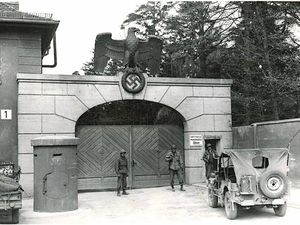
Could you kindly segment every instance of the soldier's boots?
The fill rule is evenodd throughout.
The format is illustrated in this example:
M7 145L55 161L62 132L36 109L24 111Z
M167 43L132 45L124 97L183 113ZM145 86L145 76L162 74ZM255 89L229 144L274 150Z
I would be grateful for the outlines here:
M171 184L172 191L175 192L174 186L172 185Z
M117 196L119 196L120 198L121 194L120 192L119 192L117 192Z
M183 185L181 185L180 191L185 191L185 188L184 190Z
M124 195L129 195L129 193L127 193L124 189L122 193Z

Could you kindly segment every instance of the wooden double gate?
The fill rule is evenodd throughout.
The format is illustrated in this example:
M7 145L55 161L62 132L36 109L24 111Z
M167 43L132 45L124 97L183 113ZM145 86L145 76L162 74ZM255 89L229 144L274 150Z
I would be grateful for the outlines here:
M116 174L114 168L116 160L119 156L120 149L125 149L127 152L126 156L130 165L128 181L129 188L164 186L169 185L169 177L168 164L165 160L165 155L169 150L171 144L176 144L181 151L182 158L184 156L183 147L183 128L173 125L135 125L131 126L127 125L85 125L77 127L76 136L80 138L80 142L78 146L78 189L82 190L105 189L116 188Z

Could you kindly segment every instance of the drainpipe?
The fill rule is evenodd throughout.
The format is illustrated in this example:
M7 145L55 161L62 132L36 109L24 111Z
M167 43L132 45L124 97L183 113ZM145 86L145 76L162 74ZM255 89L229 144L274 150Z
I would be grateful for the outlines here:
M253 145L254 148L258 148L257 139L257 124L253 124L253 143L254 147Z
M51 68L53 68L57 66L57 54L56 39L56 34L54 34L53 39L53 46L54 50L53 51L54 63L51 65L42 65L42 67Z

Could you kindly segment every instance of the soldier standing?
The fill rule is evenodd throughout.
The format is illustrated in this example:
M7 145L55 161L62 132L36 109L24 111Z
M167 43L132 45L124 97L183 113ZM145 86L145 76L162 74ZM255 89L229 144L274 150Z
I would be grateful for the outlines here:
M177 148L174 144L171 146L171 150L167 153L166 158L165 158L167 162L169 162L170 180L170 184L173 192L174 190L175 192L174 185L174 177L176 173L177 177L177 178L181 187L180 189L181 191L185 191L183 187L183 177L182 172L184 167L183 166L183 161L181 155L177 152Z
M117 183L117 196L121 196L121 193L120 194L121 188L123 192L122 193L124 195L128 195L128 193L126 191L127 183L128 171L128 162L125 155L126 155L126 152L123 148L120 153L120 158L117 159L115 166L115 170L118 178Z
M206 149L203 155L203 161L205 162L206 174L206 178L209 179L209 178L213 172L217 169L217 161L218 157L215 149L213 149L211 144L209 142L206 146Z

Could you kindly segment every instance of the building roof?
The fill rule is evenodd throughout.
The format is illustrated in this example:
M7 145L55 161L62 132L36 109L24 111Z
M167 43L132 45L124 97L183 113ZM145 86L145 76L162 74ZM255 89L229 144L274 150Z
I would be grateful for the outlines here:
M42 51L43 55L48 51L52 39L55 34L57 28L59 24L58 20L52 20L52 14L40 13L35 13L23 12L19 11L19 2L0 2L0 30L6 31L35 32L41 33L42 41Z

